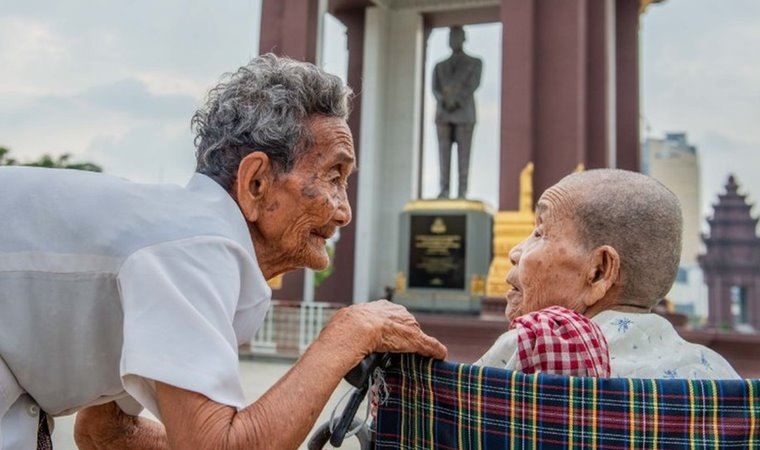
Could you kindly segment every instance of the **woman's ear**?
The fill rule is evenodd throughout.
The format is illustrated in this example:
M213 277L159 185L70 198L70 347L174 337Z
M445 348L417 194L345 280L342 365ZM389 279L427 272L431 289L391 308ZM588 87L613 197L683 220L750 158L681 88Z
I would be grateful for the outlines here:
M584 302L587 307L591 307L605 297L612 287L618 282L620 273L620 258L618 252L612 247L608 245L604 245L594 249L592 255L591 266L587 274L587 282L590 289L590 295L586 296Z
M234 188L237 202L244 216L248 222L255 222L258 218L260 206L271 185L272 170L269 158L265 153L258 151L254 151L241 160L238 169Z

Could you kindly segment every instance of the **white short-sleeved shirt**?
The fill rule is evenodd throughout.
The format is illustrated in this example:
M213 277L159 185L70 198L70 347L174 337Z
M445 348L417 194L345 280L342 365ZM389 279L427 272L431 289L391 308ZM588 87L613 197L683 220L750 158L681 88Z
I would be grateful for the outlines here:
M21 168L0 168L0 371L0 449L23 447L37 437L34 432L22 433L18 422L32 423L35 405L52 416L69 414L85 406L117 400L127 412L136 413L144 406L159 417L152 380L156 380L200 393L220 403L242 408L244 399L238 371L237 347L250 338L262 322L272 294L257 264L247 224L233 199L213 180L197 173L186 187L134 183L106 175L64 170ZM22 403L33 405L25 409L17 406Z
M600 328L608 344L612 377L659 379L677 378L700 379L726 379L741 378L722 356L707 347L685 341L668 320L654 313L627 313L607 310L591 318ZM494 345L474 364L515 370L519 361L516 330L510 330L499 337Z

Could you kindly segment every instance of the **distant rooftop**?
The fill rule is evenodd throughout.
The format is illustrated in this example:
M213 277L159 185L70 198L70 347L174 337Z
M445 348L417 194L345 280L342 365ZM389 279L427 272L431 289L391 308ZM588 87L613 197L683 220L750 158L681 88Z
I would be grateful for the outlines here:
M667 132L666 135L665 140L678 143L686 145L687 141L687 134L684 132Z
M667 143L671 149L676 150L684 151L692 154L696 154L696 147L688 143L688 138L686 132L678 131L680 132L666 132L663 141Z

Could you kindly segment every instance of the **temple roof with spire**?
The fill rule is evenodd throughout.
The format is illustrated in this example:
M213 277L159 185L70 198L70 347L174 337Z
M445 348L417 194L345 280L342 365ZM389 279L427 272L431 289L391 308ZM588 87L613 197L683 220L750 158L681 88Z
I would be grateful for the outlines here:
M725 193L719 195L718 202L713 205L714 211L713 216L707 219L711 230L709 235L702 235L706 250L705 254L700 256L700 264L704 270L719 269L727 269L732 267L755 268L760 272L760 239L757 235L758 218L753 217L751 212L752 206L747 200L746 195L739 193L739 185L734 175L730 175L725 186Z

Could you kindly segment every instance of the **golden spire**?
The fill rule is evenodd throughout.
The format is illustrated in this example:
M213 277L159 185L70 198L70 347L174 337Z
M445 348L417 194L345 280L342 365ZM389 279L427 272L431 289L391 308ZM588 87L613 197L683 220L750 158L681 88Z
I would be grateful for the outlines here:
M533 212L533 176L534 166L532 162L529 162L521 172L519 180L520 184L519 197L519 211L524 212Z
M639 13L642 14L644 13L650 4L660 3L666 1L664 0L640 0L639 7Z

